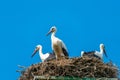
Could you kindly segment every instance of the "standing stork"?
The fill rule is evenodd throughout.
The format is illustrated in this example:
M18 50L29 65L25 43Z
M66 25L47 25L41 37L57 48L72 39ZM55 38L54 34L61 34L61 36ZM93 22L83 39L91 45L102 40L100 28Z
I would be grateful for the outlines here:
M36 48L33 53L31 57L32 57L37 53L35 52L39 51L39 55L42 61L43 62L53 59L55 59L55 54L53 53L49 53L43 54L42 51L42 46L41 45L37 45Z
M104 44L100 44L100 51L95 51L97 50L88 52L81 51L81 57L86 55L90 56L88 55L96 57L100 59L103 59L103 55L104 53L106 57L108 57L106 53Z
M68 56L68 52L66 47L62 40L56 37L55 34L57 30L55 26L51 27L49 32L47 33L47 37L51 32L51 38L52 46L52 50L53 50L55 54L57 59L59 59L63 56L68 58L69 54Z

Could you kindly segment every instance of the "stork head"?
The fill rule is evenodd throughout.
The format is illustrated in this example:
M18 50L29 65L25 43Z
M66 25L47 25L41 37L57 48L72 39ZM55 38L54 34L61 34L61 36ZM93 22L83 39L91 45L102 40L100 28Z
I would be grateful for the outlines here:
M101 49L104 49L105 48L103 43L101 43L100 46Z
M47 37L50 33L54 33L53 32L55 33L57 30L55 26L52 26L47 34Z
M37 51L42 49L42 46L41 45L37 45L31 57L33 57L37 52Z
M104 44L100 44L100 49L105 55L107 58L107 54L106 53Z

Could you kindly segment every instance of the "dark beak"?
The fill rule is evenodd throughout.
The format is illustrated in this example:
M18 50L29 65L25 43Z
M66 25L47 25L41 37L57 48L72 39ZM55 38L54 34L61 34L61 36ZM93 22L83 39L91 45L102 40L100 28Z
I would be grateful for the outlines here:
M31 58L37 53L38 49L39 48L35 49L31 57Z
M47 36L53 32L51 31L50 31L45 35Z
M106 53L105 48L103 50L106 57L108 57Z

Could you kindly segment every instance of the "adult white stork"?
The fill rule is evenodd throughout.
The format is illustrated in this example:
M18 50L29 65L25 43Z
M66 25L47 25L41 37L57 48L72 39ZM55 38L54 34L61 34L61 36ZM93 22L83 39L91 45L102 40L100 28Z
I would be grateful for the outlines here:
M55 54L53 53L49 53L43 54L42 51L42 46L41 45L37 45L36 48L33 53L31 57L33 57L37 52L38 51L39 51L39 55L42 61L43 62L53 59L55 59Z
M91 51L89 52L81 51L81 57L86 55L90 56L88 55L96 57L100 59L103 59L103 55L104 53L107 58L107 54L106 53L104 44L100 44L100 51Z
M66 47L62 40L56 37L55 34L57 30L55 26L54 25L51 29L50 27L50 31L47 33L47 37L51 32L52 34L51 35L52 49L54 52L56 56L56 59L59 59L63 56L68 58L69 55L68 54L67 48Z

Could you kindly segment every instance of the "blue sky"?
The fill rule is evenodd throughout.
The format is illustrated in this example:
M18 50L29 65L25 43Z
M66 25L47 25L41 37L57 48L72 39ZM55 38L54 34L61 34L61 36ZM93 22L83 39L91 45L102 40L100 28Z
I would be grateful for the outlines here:
M67 47L69 52L70 57L75 57L80 55L81 50L89 51L94 50L99 50L99 44L104 42L108 56L115 64L120 65L120 60L119 62L120 56L119 52L120 48L120 13L120 1L116 0L1 0L0 3L0 49L1 53L0 60L1 62L0 71L1 80L14 80L18 78L20 74L16 73L16 70L20 68L17 67L18 64L26 66L30 66L32 64L36 63L41 62L37 53L31 60L31 55L34 49L37 44L41 44L43 47L43 51L44 53L52 51L51 50L51 45L50 36L46 37L46 34L49 30L51 26L55 25L57 27L57 31L56 36L63 40ZM109 61L105 57L105 62Z

